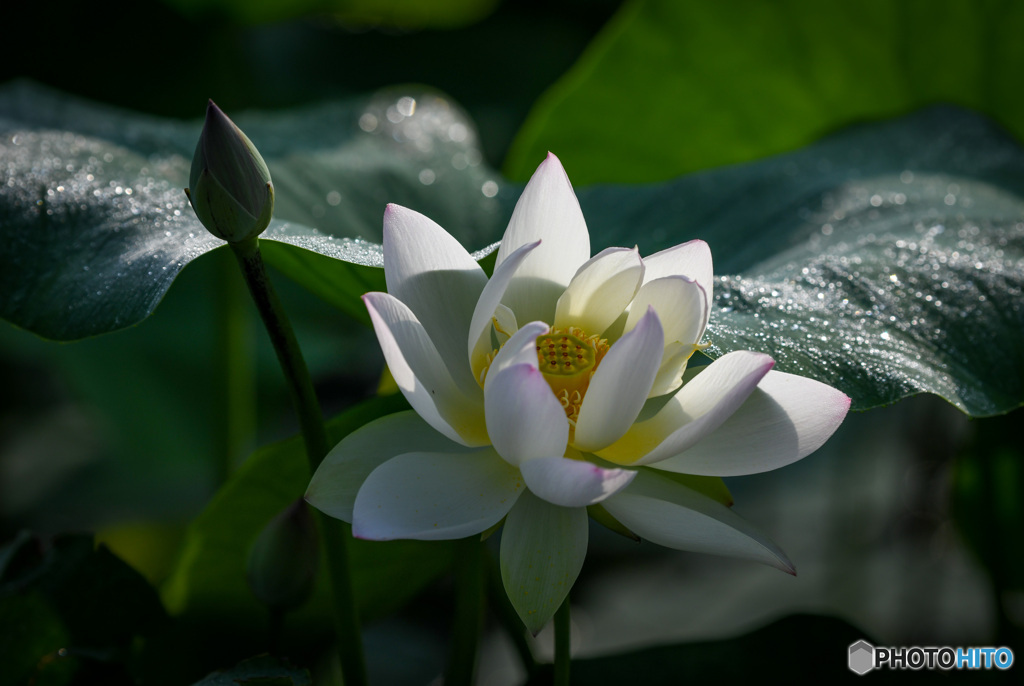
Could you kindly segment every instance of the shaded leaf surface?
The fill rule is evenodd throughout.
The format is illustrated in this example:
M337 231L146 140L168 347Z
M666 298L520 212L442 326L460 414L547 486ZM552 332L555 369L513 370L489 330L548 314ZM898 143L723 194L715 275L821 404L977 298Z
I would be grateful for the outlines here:
M166 616L156 592L139 573L114 555L103 544L95 548L92 536L83 534L65 534L45 545L37 538L20 536L11 543L10 557L0 573L0 591L3 595L37 592L45 596L61 616L75 646L103 651L126 647L133 636L151 634L165 622Z
M38 683L51 685L68 683L74 674L76 666L72 660L60 659L59 649L67 647L69 641L67 631L55 610L40 594L30 593L19 595L0 597L0 624L4 629L0 634L0 655L4 656L4 670L0 674L0 686L20 686L27 683Z
M762 679L767 669L784 672L789 683L859 683L860 677L848 669L846 651L848 646L862 639L873 640L855 627L840 619L811 615L791 615L745 635L730 639L650 648L618 655L572 661L571 683L592 686L632 683L639 679L648 686L675 685L683 679L705 682L738 683ZM926 670L882 670L872 672L869 678L885 683L930 683L936 675ZM548 682L544 673L529 683L537 685Z
M30 683L65 684L73 673L84 683L92 679L103 679L105 683L131 683L128 673L129 653L133 638L152 635L167 625L167 616L156 592L137 571L115 556L103 544L95 548L92 535L70 534L55 537L50 543L22 532L0 550L0 637L5 665L0 684Z
M307 670L295 667L283 660L269 656L261 656L244 660L231 669L212 673L192 686L309 686L312 681Z

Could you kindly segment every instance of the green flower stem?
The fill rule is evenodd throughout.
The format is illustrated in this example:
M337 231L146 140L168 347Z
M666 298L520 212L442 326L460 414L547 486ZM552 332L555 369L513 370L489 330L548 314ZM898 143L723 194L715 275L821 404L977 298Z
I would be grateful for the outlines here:
M569 598L567 595L554 617L555 641L555 657L553 686L568 686L570 682L570 662L571 628Z
M259 250L258 237L230 244L275 350L296 409L311 471L314 472L328 452L330 446L324 426L320 406L306 365L292 328L270 281ZM348 686L364 686L367 682L364 655L348 562L347 547L348 534L340 521L318 514L318 528L327 563L332 591L337 642L344 682Z
M455 614L448 663L444 680L445 686L471 686L476 668L479 637L482 629L484 590L482 561L483 543L475 536L458 541L455 565Z
M500 574L500 570L493 554L486 550L486 558L488 594L491 608L504 630L511 640L527 674L527 681L531 680L537 672L538 664L535 658L522 621L517 614L508 597L503 585Z
M270 338L286 380L298 417L311 470L315 470L329 450L329 444L323 422L321 409L313 387L307 367L289 321L269 279L258 245L258 237L242 242L230 243L243 274L250 293L256 305Z

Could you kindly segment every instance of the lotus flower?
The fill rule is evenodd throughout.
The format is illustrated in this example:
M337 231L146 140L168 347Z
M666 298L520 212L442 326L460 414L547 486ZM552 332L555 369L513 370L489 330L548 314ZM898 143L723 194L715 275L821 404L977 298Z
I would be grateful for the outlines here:
M712 292L712 262L708 244L696 239L641 259L637 249L609 248L591 257L589 236L579 204L558 158L549 154L522 192L499 248L490 280L463 247L442 228L421 214L392 204L385 211L383 245L387 292L363 296L391 374L414 410L379 418L354 432L334 448L313 477L305 498L323 512L352 523L354 536L366 539L453 539L482 534L505 520L500 545L500 566L505 589L528 629L538 632L567 595L582 566L588 542L588 514L622 532L672 548L747 558L795 573L784 552L735 513L720 477L762 472L790 464L816 450L844 420L851 399L818 381L772 370L773 360L763 353L736 350L704 366L686 369L708 325Z

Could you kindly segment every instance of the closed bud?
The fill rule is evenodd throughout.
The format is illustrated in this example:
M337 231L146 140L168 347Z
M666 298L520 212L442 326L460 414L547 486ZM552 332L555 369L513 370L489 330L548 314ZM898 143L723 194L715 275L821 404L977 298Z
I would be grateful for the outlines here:
M247 578L250 588L259 600L269 607L285 610L296 608L307 600L313 589L319 562L319 550L315 526L307 503L300 498L276 516L264 529L256 540L249 554L247 565Z
M214 235L229 242L242 242L259 236L269 224L273 214L274 191L269 171L259 152L249 139L211 100L208 104L204 126L192 162L189 185L185 192L199 220Z

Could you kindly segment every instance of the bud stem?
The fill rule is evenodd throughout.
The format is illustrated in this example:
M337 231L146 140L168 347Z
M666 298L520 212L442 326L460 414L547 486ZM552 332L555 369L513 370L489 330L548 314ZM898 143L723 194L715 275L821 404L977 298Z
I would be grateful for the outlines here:
M298 417L311 473L315 471L327 453L330 446L324 426L320 406L305 362L293 330L269 279L259 248L258 237L230 244L270 339L286 380ZM347 686L365 686L367 679L363 649L350 576L347 549L348 534L343 523L317 513L321 543L324 550L331 584L337 643L344 681Z
M330 448L323 422L321 410L302 354L289 321L268 277L256 237L243 242L230 244L244 276L246 283L270 338L287 383L297 414L311 469L316 469Z

